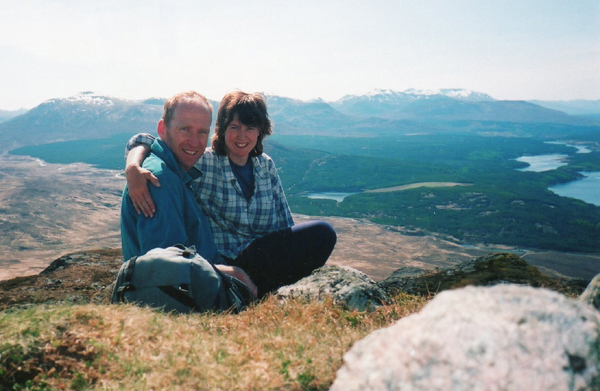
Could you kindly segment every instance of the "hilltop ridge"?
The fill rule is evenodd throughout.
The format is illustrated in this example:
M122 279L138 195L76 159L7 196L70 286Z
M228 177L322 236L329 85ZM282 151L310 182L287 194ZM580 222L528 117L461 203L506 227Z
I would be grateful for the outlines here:
M408 126L419 128L421 125L393 121L429 121L433 120L454 121L460 120L475 121L542 122L559 124L592 125L600 123L592 119L574 116L529 102L496 100L485 93L456 88L452 89L426 90L410 89L403 92L379 89L362 95L347 95L335 101L314 100L306 102L301 100L273 95L267 96L271 118L275 121L279 134L337 134L355 129L361 134L376 127L392 130ZM162 113L163 98L156 97L140 100L131 100L114 97L91 91L85 91L69 97L50 99L33 108L0 123L0 135L5 141L0 148L7 151L21 146L66 140L103 138L122 133L132 134L154 129ZM217 109L219 101L211 101L212 105Z

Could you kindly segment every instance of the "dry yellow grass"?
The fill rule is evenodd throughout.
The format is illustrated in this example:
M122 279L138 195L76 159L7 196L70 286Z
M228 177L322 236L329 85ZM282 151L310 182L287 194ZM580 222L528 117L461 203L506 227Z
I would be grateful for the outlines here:
M389 325L399 318L417 311L426 303L425 299L402 295L391 304L372 312L349 311L330 302L304 302L293 299L282 304L272 296L238 315L228 314L170 315L129 305L115 306L86 305L82 306L42 306L0 313L0 332L2 336L0 350L0 384L8 389L10 379L17 380L17 389L44 390L52 389L151 390L325 390L330 387L342 362L343 355L353 343L375 330Z

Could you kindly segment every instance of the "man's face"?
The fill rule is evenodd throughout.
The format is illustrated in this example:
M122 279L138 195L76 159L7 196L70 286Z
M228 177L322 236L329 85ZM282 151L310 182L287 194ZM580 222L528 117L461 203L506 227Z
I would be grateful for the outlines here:
M212 118L209 110L204 103L198 100L184 100L176 104L172 119L168 127L165 124L163 120L159 121L157 130L159 135L173 153L180 166L187 171L196 163L203 153L206 147L208 140Z

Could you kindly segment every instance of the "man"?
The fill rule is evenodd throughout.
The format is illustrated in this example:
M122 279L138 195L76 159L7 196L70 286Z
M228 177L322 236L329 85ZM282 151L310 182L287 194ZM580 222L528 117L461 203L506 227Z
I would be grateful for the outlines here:
M194 245L201 256L218 267L222 271L244 281L256 294L256 287L242 269L230 266L220 265L222 260L216 248L208 221L195 199L191 181L201 174L194 166L206 148L212 120L212 108L205 96L193 91L173 95L165 104L163 115L157 126L157 131L160 138L155 140L151 147L151 154L142 165L159 179L161 187L152 187L150 192L157 208L154 218L150 218L138 213L133 205L126 186L123 194L121 213L121 233L124 260L141 255L154 248L164 248L178 244L186 246Z

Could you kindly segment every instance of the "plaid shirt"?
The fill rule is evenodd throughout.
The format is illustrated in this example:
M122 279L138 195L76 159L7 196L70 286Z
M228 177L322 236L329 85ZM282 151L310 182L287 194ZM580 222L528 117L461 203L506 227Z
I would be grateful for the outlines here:
M224 155L218 155L208 147L203 155L195 165L203 174L194 181L193 185L198 203L209 218L215 242L220 253L226 257L234 259L253 241L269 233L295 225L273 160L265 154L252 158L255 184L254 193L249 203L245 198L239 184L232 171L228 157ZM129 142L127 147L128 151L134 146L140 144L150 145L155 138L148 134L140 134L132 138Z

